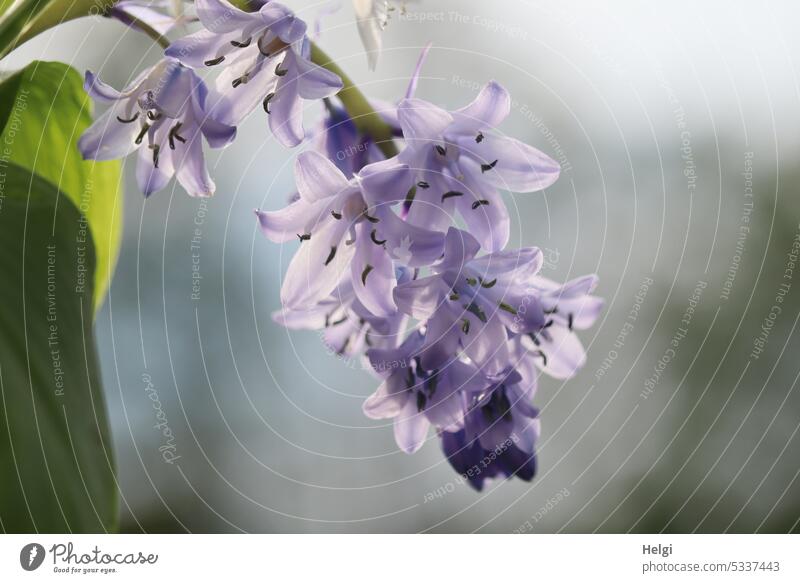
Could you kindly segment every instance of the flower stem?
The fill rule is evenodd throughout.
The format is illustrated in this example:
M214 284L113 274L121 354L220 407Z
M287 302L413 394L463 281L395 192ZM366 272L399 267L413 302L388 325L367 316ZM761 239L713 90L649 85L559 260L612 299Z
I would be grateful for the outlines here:
M342 79L343 87L337 95L342 102L356 127L361 133L371 136L387 158L395 156L398 152L393 140L392 128L387 124L375 110L364 95L340 67L330 59L327 54L318 47L315 43L311 43L311 60L316 64L336 74Z

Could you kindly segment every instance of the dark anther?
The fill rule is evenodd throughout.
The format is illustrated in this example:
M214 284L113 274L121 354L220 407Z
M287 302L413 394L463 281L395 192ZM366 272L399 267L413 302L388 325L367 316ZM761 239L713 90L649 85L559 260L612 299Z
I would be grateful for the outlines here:
M483 323L487 323L488 319L482 309L476 303L472 302L469 305L465 306L466 310L474 315Z
M568 326L569 330L572 330L573 328L573 315L574 314L570 313L568 315Z
M429 183L425 181L419 181L417 184L417 186L423 189L426 189L430 187Z
M491 288L497 283L497 279L496 278L488 282L482 281L481 280L481 285L482 287L487 289Z
M347 337L344 342L342 346L337 352L338 355L342 355L346 353L347 348L351 340L351 337Z
M517 315L517 310L508 304L504 302L500 302L499 304L499 308L513 315Z
M425 383L428 396L433 397L437 388L438 382L438 376L439 372L437 368L431 374L428 378Z
M407 370L407 374L406 383L407 388L410 389L416 384L414 373L410 366L409 366Z
M347 321L347 315L343 316L339 319L335 321L330 323L330 326L336 326L341 324Z
M369 331L366 331L364 335L364 341L366 345L366 346L370 347L374 346L370 336Z
M436 145L435 148L438 153L442 156L445 156L446 154L446 148L440 145Z
M473 286L477 284L478 282L478 280L476 278L468 277L466 279L468 285Z
M441 200L443 202L447 199L453 197L463 196L464 192L454 191L448 191L442 195Z
M460 297L460 296L457 292L453 292L449 295L449 299L452 301L457 301Z
M205 66L213 66L219 64L225 60L225 56L221 56L214 59L211 59L204 62Z
M463 320L462 318L462 324L461 328L463 333L466 335L469 333L470 326L470 322L468 319L464 318Z
M537 355L541 357L543 361L543 365L546 366L547 366L547 357L543 351L539 350L538 349L535 353L535 355Z
M475 139L476 143L480 143L483 141L484 137L484 135L479 131Z
M364 212L363 215L368 221L374 224L379 222L379 219L375 217L373 217Z
M153 159L154 167L158 169L159 154L160 150L160 146L157 144L153 144L151 147L153 151Z
M418 390L416 400L417 398L417 407L419 412L423 411L425 407L427 399L425 395L425 394Z
M132 123L137 120L139 116L139 112L137 110L131 118L127 119L121 118L123 117L117 116L116 118L119 122L127 124Z
M554 320L550 319L551 320L546 321L544 325L543 324L542 329L546 329L550 327L554 324Z
M282 69L280 68L282 64L283 63L279 63L276 67L274 73L275 71L275 75L280 77L284 76L288 73L288 69Z
M327 266L334 258L336 254L337 248L336 246L332 246L329 255L324 264L325 265Z
M331 214L336 220L340 220L342 218L342 214L333 210L331 210Z
M405 198L404 203L406 209L410 208L415 198L416 194L416 187L412 187L407 193Z
M138 144L137 145L141 144L144 137L150 128L150 125L145 123L146 124L143 124L139 133L135 139L135 144Z
M366 281L367 277L372 270L373 270L373 266L369 264L367 264L364 269L361 275L361 280L363 285L366 285Z
M386 240L378 240L377 237L377 233L376 229L373 229L370 236L372 241L377 245L384 245L386 242Z
M311 233L307 233L303 234L297 234L298 238L299 238L300 242L306 241L311 239Z
M476 200L471 206L472 210L474 210L478 208L483 205L489 205L490 203L488 200L484 199L479 199L481 200Z
M498 160L494 160L494 161L488 164L481 164L481 169L482 173L484 173L494 168L498 162Z
M548 315L557 313L557 307L555 307L549 310L543 310L545 314L549 314Z
M270 115L269 104L270 100L275 96L275 93L271 93L267 94L263 101L263 107L266 113Z
M532 332L528 334L531 339L536 346L540 346L540 342L538 338L535 333Z
M232 81L232 88L236 88L240 85L245 82L243 77L238 77Z
M252 41L252 37L250 38L245 39L247 40L241 42L237 41L230 41L232 46L239 48L244 48L250 45L251 41Z
M168 140L170 149L175 150L175 145L174 141L176 139L182 143L186 142L185 138L179 135L178 132L182 126L182 122L178 122L175 126L172 127L168 135Z
M149 110L148 109L147 114L148 119L152 121L156 121L162 117L162 114L158 112L154 113L153 111Z

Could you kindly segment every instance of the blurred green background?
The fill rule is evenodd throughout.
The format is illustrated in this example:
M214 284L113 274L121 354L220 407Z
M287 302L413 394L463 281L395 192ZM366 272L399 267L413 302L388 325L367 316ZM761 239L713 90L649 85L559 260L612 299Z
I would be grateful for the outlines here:
M510 90L515 99L512 114L500 130L535 145L563 163L562 177L547 193L508 196L514 245L537 245L546 251L545 275L561 280L596 271L607 307L596 327L581 334L590 357L582 373L567 383L542 378L536 401L543 414L538 476L532 483L500 482L477 494L461 483L443 458L435 437L414 457L397 451L390 426L363 418L360 404L377 383L359 364L329 356L314 332L289 333L272 322L282 274L296 244L272 245L257 232L252 208L281 208L291 192L294 155L272 140L262 111L253 113L230 148L208 155L218 190L213 200L192 200L177 186L144 201L133 182L134 157L126 161L125 235L116 275L96 326L122 495L123 531L300 532L658 532L797 532L800 519L799 344L800 273L790 273L792 243L800 232L800 87L797 76L799 8L788 0L755 8L747 2L654 3L419 1L393 12L377 72L368 72L349 3L321 21L320 45L371 95L391 102L402 95L422 46L434 42L417 95L453 109L470 101L483 83L494 78ZM113 21L85 18L38 38L12 55L7 66L17 68L34 58L64 60L80 70L90 68L117 88L160 55L146 38ZM285 1L311 23L329 4ZM156 425L158 410L175 437L168 445ZM752 352L771 313L764 351ZM308 110L308 128L320 110ZM790 284L779 302L779 285Z

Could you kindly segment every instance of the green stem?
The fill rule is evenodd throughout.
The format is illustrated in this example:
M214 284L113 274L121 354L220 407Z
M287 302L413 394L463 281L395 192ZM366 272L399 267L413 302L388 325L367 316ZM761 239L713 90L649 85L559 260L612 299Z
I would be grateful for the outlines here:
M337 95L342 102L356 127L361 133L371 136L387 158L397 155L398 151L394 143L392 129L381 117L370 104L368 100L341 68L328 57L316 44L311 43L311 60L316 64L336 74L342 79L343 87Z

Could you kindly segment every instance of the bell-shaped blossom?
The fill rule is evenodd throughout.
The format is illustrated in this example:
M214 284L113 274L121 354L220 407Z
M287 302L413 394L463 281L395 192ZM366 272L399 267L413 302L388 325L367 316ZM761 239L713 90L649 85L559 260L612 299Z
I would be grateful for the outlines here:
M444 231L452 224L454 215L459 213L470 231L486 251L498 251L505 247L509 236L509 215L498 189L520 192L534 192L548 187L558 178L560 170L558 163L537 149L513 138L499 134L495 129L510 113L511 99L507 91L494 81L484 87L472 103L452 113L424 100L412 97L401 101L398 108L398 116L406 146L400 159L416 172L414 199L408 210L408 220L420 227Z
M514 340L536 363L542 371L557 379L567 379L573 377L586 361L586 355L582 344L575 331L589 328L595 323L604 305L604 300L591 294L598 282L595 274L574 279L562 285L540 276L530 278L530 287L537 295L546 316L546 321L543 327L537 331L524 331Z
M104 83L91 72L86 72L85 89L96 101L110 105L109 109L94 122L79 139L78 146L85 159L104 160L122 158L138 149L136 176L139 187L146 196L165 187L173 175L191 196L210 196L216 188L206 168L202 143L204 137L212 148L224 147L235 138L236 128L218 121L208 113L209 91L194 71L173 58L166 58L141 74L121 92Z
M422 358L424 366L436 368L454 360L462 353L470 358L487 374L497 374L506 368L509 362L508 341L512 335L540 330L545 323L545 314L538 296L530 290L529 282L542 266L542 255L538 248L526 248L514 251L498 252L476 257L480 247L476 239L466 232L451 227L446 236L444 259L433 267L436 273L397 286L394 292L395 302L400 310L421 321L426 321L427 333Z
M346 277L331 295L310 308L291 309L285 308L273 313L274 321L290 329L320 330L324 344L333 353L348 358L353 357L370 348L390 348L396 346L405 327L408 316L398 312L389 316L377 317L364 307L355 295L352 281ZM401 270L398 280L402 281L409 278L408 272Z
M222 71L217 79L217 88L221 97L212 110L224 122L236 125L260 104L269 116L269 125L273 134L280 143L290 147L300 144L305 135L302 123L302 100L316 100L336 94L342 87L341 78L309 60L310 46L306 37L306 24L283 5L272 1L265 1L258 12L249 13L236 8L226 0L196 0L195 5L198 17L205 28L172 43L166 51L167 55L174 57L191 66L221 67Z
M538 411L531 403L536 387L536 377L525 376L513 368L496 377L487 379L487 384L479 391L465 394L466 411L463 429L456 432L440 431L443 450L453 468L467 479L474 488L480 491L483 487L485 480L490 478L516 476L528 482L534 477L536 469L535 445L539 438L540 430Z
M363 406L364 413L372 419L394 419L394 433L397 444L405 453L414 453L424 444L431 425L442 431L456 431L462 428L466 411L464 393L477 390L483 383L483 377L474 365L457 360L440 369L424 369L419 356L424 344L424 335L415 330L398 348L368 350L367 354L373 369L385 379L375 393L366 400Z
M299 154L295 167L298 199L282 210L272 212L256 211L263 233L272 240L280 243L297 237L302 244L290 263L282 286L281 297L284 307L295 309L311 307L327 297L349 272L356 296L366 309L376 316L387 316L397 311L391 292L397 284L396 261L401 265L416 267L434 262L442 253L443 237L440 233L425 231L402 220L391 210L391 204L403 196L407 167L392 159L368 165L350 180L329 160L314 150Z

